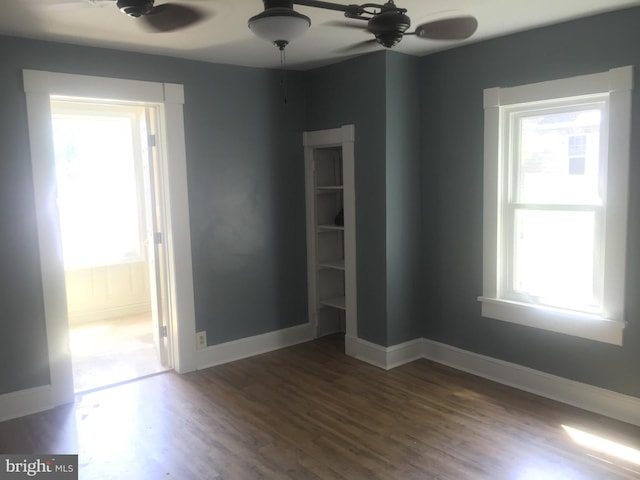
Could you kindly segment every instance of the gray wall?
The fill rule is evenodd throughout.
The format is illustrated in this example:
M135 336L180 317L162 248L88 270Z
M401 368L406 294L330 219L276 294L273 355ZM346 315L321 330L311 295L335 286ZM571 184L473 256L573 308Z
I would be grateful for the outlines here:
M31 169L29 151L25 97L22 88L22 75L11 58L14 42L0 41L0 152L0 305L1 309L0 328L0 394L49 383L48 359L45 332L41 281Z
M318 130L338 127L347 124L355 124L355 162L357 269L358 337L380 345L387 345L386 307L386 199L385 194L386 128L385 71L386 59L383 51L351 60L321 68L307 73L308 111L306 130Z
M420 101L420 59L383 50L371 54L308 72L308 130L331 128L350 123L355 124L357 256L358 304L358 337L383 346L395 345L422 336L419 293L421 248L420 235Z
M422 58L422 81L423 141L422 145L423 235L428 252L424 257L425 337L468 350L640 398L640 295L640 257L636 251L640 238L640 129L640 89L637 82L633 97L633 116L630 181L631 189L628 246L626 315L629 325L625 332L624 346L620 347L483 318L476 298L482 291L483 89L490 87L503 87L602 71L625 65L640 65L640 9L634 8L493 40Z
M420 160L420 140L421 136L420 119L420 62L417 58L388 51L386 58L386 239L387 307L387 345L396 345L422 336L422 321L419 291L420 280L424 275L421 269L422 246L420 220L421 207Z
M422 336L461 348L640 398L640 299L635 293L640 286L640 259L633 249L640 241L640 133L633 129L628 264L627 327L623 348L482 318L476 297L482 292L482 238L483 88L513 85L600 71L628 64L640 65L640 9L632 9L480 43L418 59L383 51L305 73L287 73L288 106L282 105L281 72L201 63L155 56L0 37L0 252L0 304L4 308L0 328L0 394L48 383L48 371L25 107L20 70L26 68L185 84L185 121L197 328L207 332L210 345L306 322L304 189L301 132L355 123L359 336L384 347ZM640 119L640 91L633 93L633 125Z
M304 172L301 141L305 109L304 78L300 73L287 73L288 101L286 108L282 102L281 73L276 71L217 65L162 57L4 37L0 37L0 249L0 303L3 315L0 325L0 394L49 383L41 280L38 255L22 68L184 84L185 90L184 110L193 254L196 321L198 330L207 330L209 345L296 325L306 321L306 268L304 208Z

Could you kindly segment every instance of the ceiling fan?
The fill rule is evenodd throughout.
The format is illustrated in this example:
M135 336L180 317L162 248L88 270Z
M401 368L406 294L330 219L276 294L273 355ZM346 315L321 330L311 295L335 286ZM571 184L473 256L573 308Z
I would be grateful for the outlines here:
M90 3L100 5L104 5L109 3L114 4L124 13L130 17L139 18L152 30L159 32L168 32L173 31L187 27L206 19L207 15L199 9L189 6L176 3L166 3L158 5L154 5L154 0L85 0Z
M415 35L418 39L459 40L468 38L476 31L478 24L476 18L470 15L459 15L421 24L412 32L407 32L411 25L410 18L406 15L407 9L397 7L393 0L389 0L383 4L368 3L360 5L352 4L346 5L314 0L264 0L265 10L249 20L249 28L259 37L272 42L282 50L293 39L303 34L310 26L311 22L309 18L293 10L293 4L344 12L344 16L350 19L363 20L367 22L366 26L357 28L364 28L374 36L376 41L385 47L390 48L398 44L405 35Z

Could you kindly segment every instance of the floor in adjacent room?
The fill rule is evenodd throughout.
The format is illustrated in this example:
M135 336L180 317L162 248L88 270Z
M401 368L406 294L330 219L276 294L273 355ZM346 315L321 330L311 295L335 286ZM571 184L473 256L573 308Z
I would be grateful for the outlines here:
M167 370L160 363L153 340L151 312L130 316L91 322L70 326L70 346L72 355L75 392L83 392L132 380Z

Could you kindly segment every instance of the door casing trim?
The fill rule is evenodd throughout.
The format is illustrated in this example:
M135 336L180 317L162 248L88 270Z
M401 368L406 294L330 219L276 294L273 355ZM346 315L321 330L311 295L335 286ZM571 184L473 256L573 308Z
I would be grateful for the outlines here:
M172 337L174 368L178 373L196 370L195 329L195 315L188 199L184 121L183 114L184 90L182 85L30 70L23 70L23 78L26 97L39 249L41 268L50 375L50 407L72 402L74 398L64 279L64 269L56 197L55 163L51 122L50 95L79 98L159 104L161 115L161 136L165 142L161 168L164 174L165 219Z

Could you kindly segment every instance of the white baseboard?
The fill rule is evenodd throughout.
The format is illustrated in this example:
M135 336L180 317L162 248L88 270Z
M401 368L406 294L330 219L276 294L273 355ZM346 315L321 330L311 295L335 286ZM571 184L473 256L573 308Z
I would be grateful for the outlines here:
M359 338L345 335L345 350L346 354L365 362L380 368L387 369L386 365L387 361L387 353L386 348Z
M389 347L383 347L355 337L345 336L345 350L347 354L373 365L387 370L421 358L425 358L493 381L632 424L640 426L640 398L630 396L556 376L508 362L492 358L426 339L418 339ZM197 368L202 369L309 341L315 337L312 324L306 323L294 327L212 346L197 352ZM50 385L0 395L0 422L53 408Z
M423 344L423 354L424 358L503 384L544 397L633 424L640 426L640 398L630 396L549 374L508 362L481 355L444 344L422 338Z
M271 351L312 340L314 336L314 330L311 324L307 323L285 329L209 347L197 352L197 370ZM0 422L40 412L53 408L51 389L49 385L33 388L0 395Z
M0 395L0 422L40 412L54 407L53 406L51 395L51 387L48 385L37 387L18 391Z
M279 349L308 341L314 339L314 331L313 326L309 323L300 325L251 337L244 338L216 345L211 346L196 352L196 361L197 369L203 369Z
M389 347L384 347L358 338L350 337L345 337L345 351L347 354L372 365L388 370L423 357L423 339L417 339L393 346Z
M383 347L358 338L346 336L345 341L345 350L346 354L383 369L387 370L421 358L425 358L465 372L547 398L636 425L640 426L640 398L630 396L542 372L515 364L485 356L426 339L419 339L388 347Z
M345 354L354 358L358 358L357 351L358 347L358 343L359 339L355 337L345 334Z

